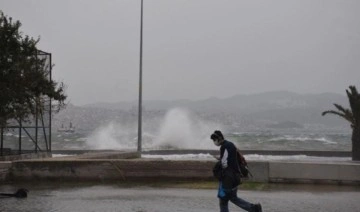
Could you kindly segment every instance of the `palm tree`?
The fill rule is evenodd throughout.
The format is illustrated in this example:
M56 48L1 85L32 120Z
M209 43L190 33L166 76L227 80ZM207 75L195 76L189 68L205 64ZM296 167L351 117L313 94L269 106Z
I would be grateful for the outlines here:
M357 90L355 86L349 86L349 89L346 90L350 105L350 109L346 109L340 105L336 104L334 104L338 111L331 110L325 111L322 114L323 116L329 113L330 114L334 114L339 116L350 122L351 127L353 131L352 134L352 160L355 161L360 161L360 95Z

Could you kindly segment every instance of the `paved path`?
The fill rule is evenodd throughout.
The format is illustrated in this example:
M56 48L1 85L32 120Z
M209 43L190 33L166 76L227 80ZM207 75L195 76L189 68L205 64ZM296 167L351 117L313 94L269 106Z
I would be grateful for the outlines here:
M0 211L42 211L46 212L51 211L59 211L96 212L100 211L105 212L110 211L135 212L218 212L218 202L215 189L191 189L157 188L144 187L128 188L113 186L59 187L53 186L30 188L29 197L25 199L5 198L0 198ZM327 189L308 186L303 189L298 186L292 190L289 186L285 189L272 189L268 191L255 191L243 190L239 191L239 195L245 199L250 201L262 203L264 212L354 212L360 211L360 192L358 186L351 189L333 188ZM17 190L12 186L0 186L0 192ZM243 211L231 204L230 211Z

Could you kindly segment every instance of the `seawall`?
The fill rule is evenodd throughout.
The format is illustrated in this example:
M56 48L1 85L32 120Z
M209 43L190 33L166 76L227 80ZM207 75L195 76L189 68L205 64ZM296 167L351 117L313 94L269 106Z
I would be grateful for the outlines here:
M97 182L116 181L126 181L137 180L146 181L163 179L164 180L209 180L213 179L212 170L215 161L171 161L159 159L143 159L139 158L139 154L135 152L104 152L100 153L91 153L73 157L50 158L44 159L33 159L19 160L11 162L0 162L0 180L17 181L45 180L64 181L93 181ZM258 161L249 161L249 165L253 178L248 179L248 181L256 182L275 183L310 183L333 184L360 185L360 163L356 162L322 162L316 161L310 162Z

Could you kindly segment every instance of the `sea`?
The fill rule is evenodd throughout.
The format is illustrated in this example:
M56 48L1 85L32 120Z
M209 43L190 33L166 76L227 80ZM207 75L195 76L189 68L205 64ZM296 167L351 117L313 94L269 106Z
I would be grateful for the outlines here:
M289 131L268 131L246 132L231 132L224 135L226 139L233 142L239 148L245 150L300 150L323 151L351 151L351 133L341 132L334 133L328 132L317 132L295 131L287 130ZM107 149L122 150L136 149L138 140L135 131L133 134L133 138L129 140L129 134L126 134L127 138L123 138L122 135L110 134L104 134L104 132L77 132L73 133L54 133L52 140L52 149L78 150L85 149ZM181 136L177 137L175 136L164 141L164 138L144 132L142 144L145 150L183 149L218 149L213 144L208 135L206 139L199 137L197 140L190 137L182 139ZM208 132L210 136L212 131Z
M270 150L293 151L351 151L351 132L335 132L331 131L323 132L313 132L301 130L267 130L265 131L241 132L230 132L224 133L227 140L232 141L240 150ZM51 144L52 150L136 150L138 141L136 129L133 133L120 134L113 125L93 132L81 131L76 131L71 133L61 132L54 132L52 135L52 142ZM205 134L193 135L189 132L184 134L175 132L158 135L144 132L142 142L143 150L147 151L156 150L214 150L219 149L212 142L209 136L212 131L209 131L208 135ZM287 156L276 156L248 155L247 159L253 160L266 159L291 159L298 160L315 159L308 156L301 155ZM4 137L4 147L9 147L17 150L18 146L19 135L15 132L5 132ZM34 145L30 138L26 135L22 135L22 149L32 149ZM206 159L212 157L211 155L187 155L188 158ZM168 156L163 155L164 159L180 159L184 157L178 155ZM346 160L349 158L337 158L340 160ZM156 157L150 155L147 157Z
M141 134L142 149L146 151L157 150L218 150L209 137L215 129L221 129L227 140L231 141L241 150L260 150L295 151L351 151L351 128L323 128L309 126L302 128L287 128L283 129L267 128L246 129L235 126L229 126L216 122L195 118L185 111L181 110L172 110L159 122L145 122ZM44 135L41 130L38 133L38 147L45 149L51 145L51 150L136 150L138 145L138 130L137 125L110 121L110 122L102 124L95 129L90 130L81 128L81 126L75 126L75 130L71 132L58 131L52 128L51 143L45 141ZM19 149L19 136L18 129L11 129L4 132L4 148ZM24 150L29 149L34 149L34 133L28 132L29 133L21 132L21 138L22 142L20 147ZM258 159L264 157L259 155L254 157ZM303 156L293 156L298 158Z

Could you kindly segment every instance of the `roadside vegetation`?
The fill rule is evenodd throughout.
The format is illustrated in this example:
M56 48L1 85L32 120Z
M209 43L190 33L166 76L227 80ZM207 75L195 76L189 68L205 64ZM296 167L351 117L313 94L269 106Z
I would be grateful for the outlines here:
M352 160L355 161L360 161L360 95L357 90L355 86L349 86L349 89L345 90L349 101L350 107L350 109L344 107L340 105L335 103L334 106L336 107L337 111L333 110L324 111L322 114L323 116L327 114L333 114L339 116L343 118L350 123L350 125L352 129Z
M0 115L1 143L2 145L3 132L9 124L9 120L12 123L27 122L31 121L36 115L43 114L48 110L58 111L65 106L66 95L64 91L65 87L63 83L58 83L51 79L51 72L49 72L52 66L49 62L39 55L45 53L37 48L40 38L36 39L32 38L20 31L21 24L19 20L15 21L10 17L6 16L0 9ZM51 109L49 106L51 101Z

